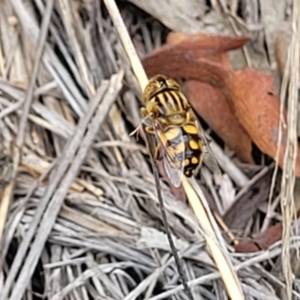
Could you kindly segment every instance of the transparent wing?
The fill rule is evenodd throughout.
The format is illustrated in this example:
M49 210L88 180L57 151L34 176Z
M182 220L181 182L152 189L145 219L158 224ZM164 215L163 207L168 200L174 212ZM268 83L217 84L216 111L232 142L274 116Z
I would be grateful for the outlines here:
M210 147L204 132L202 130L201 135L201 137L203 145L203 163L214 173L218 175L220 175L222 174L216 159L214 154Z
M163 154L163 161L165 170L168 177L172 185L177 188L180 186L182 178L183 170L183 163L178 169L175 165L174 167L173 164L168 156L167 152L166 151L164 156Z
M184 152L181 152L177 154L173 150L172 152L165 147L166 142L162 133L158 130L155 130L156 134L159 145L161 147L163 156L163 162L166 173L172 185L177 188L180 186L182 180L182 176L184 171L184 161L185 157ZM179 144L184 142L183 136L181 134L178 138L177 136Z

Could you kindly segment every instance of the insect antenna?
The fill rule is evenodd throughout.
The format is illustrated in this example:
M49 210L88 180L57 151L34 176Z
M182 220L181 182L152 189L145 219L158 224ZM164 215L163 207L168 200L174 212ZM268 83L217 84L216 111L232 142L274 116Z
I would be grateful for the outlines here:
M172 237L170 232L170 228L168 223L167 218L166 212L162 195L160 185L159 175L158 171L157 166L152 155L150 155L150 158L154 176L156 187L159 204L162 216L163 221L171 251L174 257L175 263L180 277L186 294L189 300L194 300L194 296L193 298L190 287L188 285L187 280L188 282L187 277L183 270L182 262L181 262L178 254ZM149 137L146 133L146 135L148 146L150 142Z
M140 124L136 127L137 128L133 130L129 135L130 137L134 135L141 129L143 125L147 120L148 118L149 120L149 116L148 115L142 118Z

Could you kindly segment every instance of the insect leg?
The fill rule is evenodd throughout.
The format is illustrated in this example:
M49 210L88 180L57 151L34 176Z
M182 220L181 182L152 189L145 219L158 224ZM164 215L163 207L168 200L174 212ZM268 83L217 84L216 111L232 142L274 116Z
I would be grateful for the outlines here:
M159 160L160 158L161 153L159 145L155 147L154 156L155 160Z

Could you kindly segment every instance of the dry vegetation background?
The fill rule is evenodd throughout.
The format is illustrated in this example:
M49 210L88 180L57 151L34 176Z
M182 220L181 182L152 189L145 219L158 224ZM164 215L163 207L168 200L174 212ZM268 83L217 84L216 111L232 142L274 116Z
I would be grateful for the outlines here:
M0 0L0 300L39 299L186 299L166 237L156 195L156 190L149 161L149 153L142 134L138 138L129 135L140 123L141 92L115 29L103 2L95 0L26 0ZM263 0L165 1L131 0L117 2L127 28L148 75L161 73L180 79L184 91L212 139L211 145L223 172L221 184L216 186L209 170L203 167L197 179L223 232L233 265L238 274L246 299L291 299L300 299L299 262L296 250L299 246L297 219L292 223L292 236L289 240L289 226L299 207L299 192L300 160L297 130L300 124L298 120L299 47L300 23L298 0ZM163 180L161 185L169 222L174 239L196 299L229 299L204 241L194 214L187 204L183 190L170 187L161 168ZM289 261L294 275L290 278Z

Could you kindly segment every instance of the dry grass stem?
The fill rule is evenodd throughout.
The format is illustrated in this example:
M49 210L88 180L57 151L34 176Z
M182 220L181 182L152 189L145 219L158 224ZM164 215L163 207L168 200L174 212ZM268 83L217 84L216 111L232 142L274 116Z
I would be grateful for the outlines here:
M291 226L293 218L296 214L295 209L295 199L294 195L296 178L295 173L298 142L297 130L299 95L299 69L300 65L299 61L300 45L299 37L300 33L300 13L299 9L300 5L300 1L294 0L293 5L292 38L289 51L290 51L287 62L287 66L289 69L289 80L287 106L287 126L288 130L287 147L285 154L285 158L281 186L281 205L283 213L283 236L282 265L284 275L286 283L286 295L287 299L292 299L293 272L291 266L290 244Z

